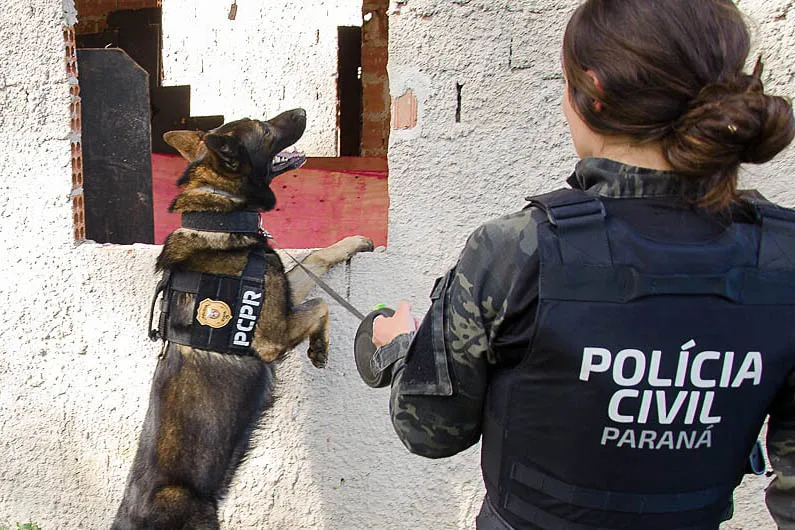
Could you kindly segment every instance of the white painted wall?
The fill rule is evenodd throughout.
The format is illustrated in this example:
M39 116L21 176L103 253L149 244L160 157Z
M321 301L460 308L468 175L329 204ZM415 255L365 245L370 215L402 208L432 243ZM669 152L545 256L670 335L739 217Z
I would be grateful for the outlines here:
M107 528L119 502L143 418L158 348L145 337L146 315L155 281L153 266L158 246L73 245L71 232L68 95L63 62L62 24L72 0L0 0L0 190L0 298L3 308L0 339L0 525L33 520L45 529ZM575 0L529 0L510 7L485 0L404 0L392 6L390 21L390 70L393 96L410 87L420 97L418 128L392 132L390 151L390 247L387 253L362 256L330 275L329 281L361 309L407 297L422 312L432 279L453 263L468 233L485 219L523 206L522 196L559 186L575 162L558 108L561 86L555 78L562 23ZM482 496L477 447L450 459L431 461L408 454L394 435L388 419L387 390L369 390L358 379L350 352L355 320L331 302L332 352L327 370L314 370L299 350L277 366L279 400L266 417L249 461L242 467L222 511L224 529L298 528L343 529L471 529ZM740 3L757 22L760 40L768 50L769 85L785 95L793 93L792 68L788 56L795 33L795 24L783 17L786 0L744 0ZM738 515L724 529L774 529L761 502L767 478L748 480L737 495ZM795 162L791 151L770 165L748 172L748 183L786 204L795 205L795 198L787 177ZM455 82L463 83L462 123L454 124ZM240 22L248 0L238 0ZM216 15L226 23L226 6ZM282 108L274 103L265 114Z
M268 0L238 0L236 20L227 19L233 0L164 0L162 4L164 85L191 84L191 114L195 116L223 114L228 120L244 117L266 119L283 110L298 107L306 108L309 118L307 131L300 145L310 156L336 156L337 98L337 26L362 26L362 0Z

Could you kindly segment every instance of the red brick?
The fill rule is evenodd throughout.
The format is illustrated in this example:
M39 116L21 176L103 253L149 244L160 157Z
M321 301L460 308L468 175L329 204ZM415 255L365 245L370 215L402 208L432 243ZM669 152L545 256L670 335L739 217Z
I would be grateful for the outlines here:
M387 156L387 149L381 146L373 147L368 147L362 146L360 149L361 157L383 157Z
M363 0L362 4L364 4L362 8L364 13L374 10L386 10L389 5L389 0Z
M104 15L117 9L117 0L76 0L75 5L78 15L78 20L85 17Z
M78 35L97 33L106 29L107 25L106 17L105 15L89 17L82 17L78 13L78 23L76 26L76 31Z
M64 28L64 37L66 72L71 77L77 78L77 69L75 37L75 27L70 26ZM72 190L80 189L83 185L82 147L80 141L72 141L70 146L71 156ZM81 118L82 103L79 94L79 85L75 84L70 86L70 101L69 106L71 131L75 135L79 135L82 129ZM74 234L76 241L85 240L85 222L84 213L85 207L82 192L72 197Z
M362 111L363 115L370 115L383 116L388 109L387 98L378 98L370 100L366 99L363 102Z
M388 129L379 133L365 136L364 134L362 137L362 141L360 147L361 156L387 156L388 146Z
M417 100L413 93L413 91L409 90L401 96L397 98L392 98L391 115L391 125L392 129L409 129L415 127L418 119L417 110Z
M374 85L378 85L386 87L388 86L388 77L386 73L380 73L380 74L363 71L361 78L363 86Z
M374 83L364 83L362 89L362 96L363 112L368 113L382 113L386 111L389 99L388 91L388 87L385 81Z
M66 26L63 30L64 40L67 46L76 47L75 33L74 26Z
M363 11L363 15L371 14L370 20L363 22L362 29L362 47L387 46L388 42L388 20L385 8L384 10Z
M388 48L385 46L379 46L377 47L363 47L361 53L361 64L363 72L374 73L382 73L386 75L388 58Z
M360 156L365 157L386 157L387 155L386 150L382 149L368 149L362 148Z
M117 0L118 4L118 9L134 9L151 8L160 7L160 0Z
M388 136L388 130L382 120L371 121L369 120L363 119L362 128L362 146L372 146L383 145L385 140Z

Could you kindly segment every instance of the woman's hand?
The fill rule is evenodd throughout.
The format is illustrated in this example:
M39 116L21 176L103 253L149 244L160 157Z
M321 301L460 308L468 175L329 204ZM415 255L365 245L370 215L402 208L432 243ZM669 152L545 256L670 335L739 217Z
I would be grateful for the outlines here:
M379 316L374 319L373 326L372 342L376 347L380 347L389 343L396 337L404 333L408 333L417 329L418 325L417 319L411 315L409 302L405 301L401 301L398 305L395 314L391 317Z

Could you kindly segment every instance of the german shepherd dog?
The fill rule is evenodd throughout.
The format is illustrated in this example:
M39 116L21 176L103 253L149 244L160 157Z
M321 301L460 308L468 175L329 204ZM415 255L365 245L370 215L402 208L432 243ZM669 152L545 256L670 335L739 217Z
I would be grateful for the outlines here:
M262 413L272 404L274 380L272 362L308 338L308 357L316 367L325 367L328 350L328 308L322 299L305 300L313 281L298 267L287 273L280 259L262 234L210 232L181 228L168 235L157 261L157 269L177 268L205 273L241 276L250 249L264 249L267 265L264 281L264 297L251 344L257 355L239 355L214 352L168 342L154 373L148 407L137 450L120 507L111 528L115 530L140 529L198 530L219 528L217 509L248 447ZM171 205L171 212L229 212L239 210L271 210L277 201L269 186L273 176L301 165L305 159L296 153L276 156L302 136L307 121L304 109L294 109L265 122L247 119L231 122L209 132L170 131L163 138L191 162L178 182L182 190ZM372 241L362 236L352 236L310 254L302 264L318 276L358 252L372 250ZM191 326L194 300L179 300L169 313L178 325Z

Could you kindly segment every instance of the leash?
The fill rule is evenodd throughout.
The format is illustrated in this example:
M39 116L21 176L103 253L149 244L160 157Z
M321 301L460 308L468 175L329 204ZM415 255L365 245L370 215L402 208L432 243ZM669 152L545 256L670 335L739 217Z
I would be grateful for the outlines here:
M339 294L276 242L272 235L264 229L260 228L261 235L272 242L274 246L290 258L323 290L360 321L354 340L354 357L356 366L360 376L367 385L374 388L380 388L390 385L392 380L392 372L389 368L398 358L383 357L383 350L373 345L373 324L376 318L380 316L392 317L396 311L381 305L365 316Z
M271 241L273 245L295 262L310 278L314 282L340 305L361 321L365 316L327 284L280 245L276 241L270 233L262 227L262 220L259 211L235 211L231 212L186 212L182 214L182 227L201 231L220 232L231 232L245 234L258 234Z
M276 242L272 235L262 228L260 228L261 234L267 239L271 240L274 246L294 261L315 283L335 300L339 304L359 320L364 320L365 316L351 304L340 295L324 281L306 267L297 259Z

